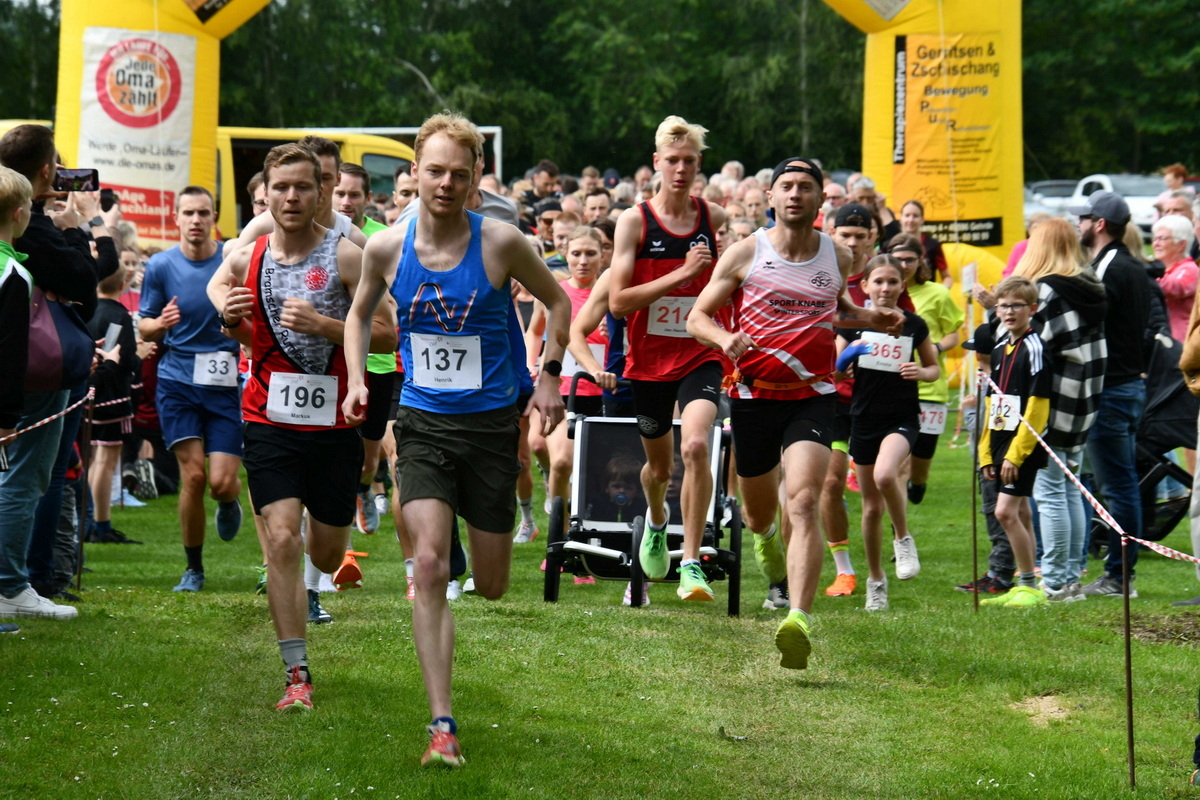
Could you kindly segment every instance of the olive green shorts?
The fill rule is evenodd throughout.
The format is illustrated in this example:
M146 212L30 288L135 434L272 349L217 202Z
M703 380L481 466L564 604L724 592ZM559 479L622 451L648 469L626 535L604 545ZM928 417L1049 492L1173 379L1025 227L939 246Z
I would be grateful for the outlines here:
M441 414L403 406L399 408L394 426L397 472L401 504L420 499L435 498L446 502L471 526L484 531L507 534L513 530L516 511L516 483L520 470L518 456L519 428L517 407L509 405L495 410L462 414Z

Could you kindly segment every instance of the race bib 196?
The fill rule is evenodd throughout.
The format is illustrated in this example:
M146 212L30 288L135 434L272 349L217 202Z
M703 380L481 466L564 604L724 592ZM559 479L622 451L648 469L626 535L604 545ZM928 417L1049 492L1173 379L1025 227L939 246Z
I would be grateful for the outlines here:
M338 396L338 380L337 376L284 373L271 373L268 394L266 416L270 421L283 424L321 426L335 426Z
M1002 394L993 396L991 427L997 431L1011 431L1017 428L1021 415L1021 398L1016 395Z
M237 354L222 351L222 352L203 353L195 355L192 381L194 385L224 387L236 387L238 383Z
M448 336L411 333L410 338L414 383L424 388L454 390L476 390L482 388L482 371L481 340L479 336Z
M947 405L943 403L922 402L920 404L920 433L924 434L941 435L945 429L947 410Z
M867 330L861 335L861 340L871 345L870 352L858 356L858 367L862 368L895 373L899 373L901 365L911 360L913 343L911 336L894 337L886 334Z
M696 297L662 297L652 303L648 309L648 323L647 330L650 335L662 336L676 338L691 338L686 329L686 318L695 302Z

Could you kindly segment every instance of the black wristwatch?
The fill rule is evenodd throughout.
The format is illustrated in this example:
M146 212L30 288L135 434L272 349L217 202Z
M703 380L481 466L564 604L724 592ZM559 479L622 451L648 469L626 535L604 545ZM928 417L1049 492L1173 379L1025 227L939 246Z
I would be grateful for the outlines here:
M218 310L217 315L222 327L231 330L239 326L243 322L242 318L237 319L236 323L229 324L224 317L222 312Z
M89 221L89 226L94 227L100 227L105 226L105 222L101 216L97 215Z
M562 363L558 360L552 360L545 363L542 368L543 372L557 378L560 377L562 370Z

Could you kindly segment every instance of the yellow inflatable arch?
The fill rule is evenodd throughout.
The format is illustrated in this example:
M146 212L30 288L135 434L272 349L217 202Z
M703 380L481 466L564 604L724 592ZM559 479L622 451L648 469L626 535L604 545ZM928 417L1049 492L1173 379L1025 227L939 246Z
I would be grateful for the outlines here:
M867 35L864 80L863 173L872 178L897 215L902 204L914 198L925 206L926 231L942 241L955 284L953 295L966 308L964 269L986 285L997 281L1012 245L1024 237L1021 48L1021 3L1014 0L824 0L832 8ZM947 371L956 371L963 351L957 349L947 360Z
M61 9L60 52L55 139L67 165L97 168L104 187L114 189L121 197L124 216L138 226L141 243L177 244L173 210L176 193L191 183L216 191L216 148L220 75L219 42L270 2L266 0L122 0L118 3L63 0Z

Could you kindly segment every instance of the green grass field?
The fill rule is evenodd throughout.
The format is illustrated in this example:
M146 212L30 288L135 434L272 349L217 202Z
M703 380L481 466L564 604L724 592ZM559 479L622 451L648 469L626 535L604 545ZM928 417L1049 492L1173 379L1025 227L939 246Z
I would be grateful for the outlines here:
M81 617L71 622L24 621L20 633L0 639L0 797L11 798L631 798L1106 798L1127 795L1120 599L1105 598L1029 611L972 608L971 597L951 589L971 577L969 452L942 445L926 502L911 513L924 571L914 581L891 581L891 610L869 616L862 598L817 598L813 654L808 671L780 670L771 637L782 613L759 609L766 591L746 542L741 618L727 618L723 583L713 604L683 604L669 586L655 586L648 609L621 608L622 582L575 587L567 578L557 605L542 602L543 538L515 549L513 589L498 603L467 596L453 605L458 632L454 708L468 765L458 772L420 770L428 711L413 648L402 558L387 517L380 535L354 537L355 547L368 551L363 590L322 597L336 622L310 628L309 653L317 689L313 714L282 715L272 710L282 691L283 671L263 598L252 595L259 549L249 519L231 544L210 533L206 554L207 589L195 596L171 593L184 567L174 497L114 513L115 525L145 546L90 545ZM1169 603L1198 593L1194 567L1147 553L1139 563L1133 653L1139 797L1193 797L1186 784L1197 723L1197 617ZM861 541L854 535L853 559L864 579ZM1164 543L1189 550L1182 528ZM824 587L833 577L832 559L826 558ZM988 544L980 520L981 564Z

